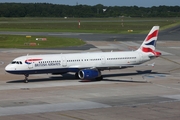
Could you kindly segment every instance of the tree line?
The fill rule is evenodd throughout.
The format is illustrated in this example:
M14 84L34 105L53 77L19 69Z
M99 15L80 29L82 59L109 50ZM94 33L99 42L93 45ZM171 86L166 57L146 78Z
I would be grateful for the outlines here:
M118 17L122 16L129 17L180 17L180 6L158 6L148 7L128 6L105 6L101 4L98 4L94 6L84 5L76 5L74 6L57 4L43 3L0 3L0 17L85 17L83 18L92 17Z

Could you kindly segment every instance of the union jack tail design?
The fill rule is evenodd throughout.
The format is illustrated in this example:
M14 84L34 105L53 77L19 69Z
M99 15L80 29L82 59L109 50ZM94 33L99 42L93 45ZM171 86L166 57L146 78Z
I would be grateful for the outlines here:
M138 50L139 51L141 51L143 53L155 56L159 56L162 54L159 52L155 51L157 38L158 37L159 27L160 26L154 26L149 33L142 44Z

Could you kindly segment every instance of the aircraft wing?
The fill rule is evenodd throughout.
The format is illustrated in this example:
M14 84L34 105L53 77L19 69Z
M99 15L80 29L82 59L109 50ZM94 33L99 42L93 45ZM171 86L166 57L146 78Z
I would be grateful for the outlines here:
M150 66L154 67L155 63L151 63L153 64L147 64L133 65L118 65L120 66L114 65L115 66L111 65L107 65L103 66L103 65L100 66L86 67L79 65L70 66L69 68L73 68L84 69L95 68L101 70L115 69L121 69L133 67L142 66Z

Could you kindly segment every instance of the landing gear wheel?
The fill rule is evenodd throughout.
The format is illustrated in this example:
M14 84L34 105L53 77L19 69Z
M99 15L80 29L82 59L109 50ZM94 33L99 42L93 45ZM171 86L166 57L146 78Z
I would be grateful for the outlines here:
M28 83L28 79L29 75L27 73L25 76L24 83Z
M80 79L78 75L78 72L75 73L75 78L78 79Z
M101 74L101 76L96 78L97 79L94 79L98 81L103 80L103 76Z

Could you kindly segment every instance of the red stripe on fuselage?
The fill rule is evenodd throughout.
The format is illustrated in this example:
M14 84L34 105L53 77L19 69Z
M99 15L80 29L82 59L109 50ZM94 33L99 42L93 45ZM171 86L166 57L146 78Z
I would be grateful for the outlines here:
M38 59L34 58L36 59L28 59L25 61L31 62L35 61L39 61L43 59Z

